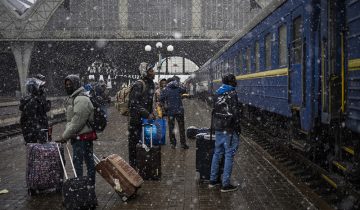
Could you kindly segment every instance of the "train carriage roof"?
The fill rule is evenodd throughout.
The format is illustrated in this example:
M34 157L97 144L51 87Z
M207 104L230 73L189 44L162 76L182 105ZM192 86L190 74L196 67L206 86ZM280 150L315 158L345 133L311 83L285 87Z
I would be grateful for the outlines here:
M215 54L216 55L203 65L207 64L211 60L216 59L219 57L232 46L245 35L251 30L255 27L263 20L285 2L288 0L273 0L248 24L223 47L221 48L219 52Z

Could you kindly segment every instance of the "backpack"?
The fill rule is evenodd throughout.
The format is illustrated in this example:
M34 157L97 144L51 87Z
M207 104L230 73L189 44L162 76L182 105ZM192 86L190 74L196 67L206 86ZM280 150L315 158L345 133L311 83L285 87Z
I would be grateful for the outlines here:
M116 97L117 103L116 101L115 106L120 113L125 116L128 116L129 114L129 96L131 91L134 84L129 87L125 87L121 89L121 90L117 92ZM136 80L142 83L142 93L144 93L146 89L146 84L144 80L140 79L141 80Z
M232 114L229 106L228 101L231 97L228 93L225 93L225 94L217 96L217 97L214 102L213 112L214 122L214 127L219 130L223 130L230 129L233 127L233 112Z
M94 108L94 117L93 121L87 121L88 125L95 131L103 131L105 128L107 124L107 118L105 110L101 108L101 102L98 97L92 95L88 96L89 95L82 95L89 97L90 100ZM74 99L75 100L76 96ZM74 101L73 102L74 104Z

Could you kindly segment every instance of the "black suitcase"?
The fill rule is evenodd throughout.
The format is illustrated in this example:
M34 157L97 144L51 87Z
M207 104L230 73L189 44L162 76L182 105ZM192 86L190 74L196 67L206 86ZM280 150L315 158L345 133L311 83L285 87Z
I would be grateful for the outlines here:
M199 176L201 182L208 181L210 180L211 165L214 152L215 143L215 139L210 139L210 134L201 133L201 134L196 135L196 171L199 172L200 176L200 178ZM220 174L224 173L223 172L223 167L224 157L223 157L220 162Z
M152 136L151 134L150 141L150 145L146 145L144 141L144 126L149 126L147 125L153 126L150 124L144 124L142 128L142 143L137 144L136 151L136 156L137 168L139 169L139 173L141 177L145 180L160 180L161 176L161 146L159 145L153 145L152 142ZM152 134L152 131L149 132Z
M77 175L73 163L69 149L66 144L67 149L70 159L70 160L75 176L74 178L69 178L63 163L64 163L63 159L60 153L59 146L58 149L62 165L64 170L65 178L62 189L63 203L66 209L72 210L77 209L95 209L97 205L97 200L95 192L95 186L91 182L88 177L85 176L81 177L77 177Z
M211 125L210 129L205 128L197 129L201 131L200 133L196 135L195 140L196 138L196 171L199 172L199 181L201 182L205 182L210 180L211 167L213 155L214 154L215 142L215 135L210 135L210 132L213 132L212 125L213 127L213 119L211 114ZM224 162L224 156L223 156L220 161L219 172L220 176L218 177L218 181L222 180L221 179L221 175L223 174Z

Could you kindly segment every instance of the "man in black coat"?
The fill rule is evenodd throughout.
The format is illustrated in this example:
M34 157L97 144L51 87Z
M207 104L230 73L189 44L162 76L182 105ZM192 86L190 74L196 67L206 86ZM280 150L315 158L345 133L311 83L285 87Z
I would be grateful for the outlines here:
M20 104L19 108L21 112L20 124L25 142L26 143L43 143L47 141L48 124L48 120L46 112L50 111L51 106L50 101L47 101L45 97L45 87L44 89L45 82L39 79L35 78L29 78L26 82L26 87L28 95L24 97L20 100Z
M184 149L189 149L188 145L186 144L185 131L184 113L184 109L181 97L182 94L186 93L186 89L180 83L180 78L176 76L172 77L167 85L161 93L160 97L160 101L163 105L166 113L168 117L169 132L169 136L171 144L171 148L175 149L176 145L175 132L175 120L177 120L179 128L180 139L181 147Z
M141 137L142 125L142 118L153 119L155 118L153 112L153 99L155 90L155 86L153 80L155 77L155 72L153 68L153 65L142 62L139 68L141 79L135 82L132 86L129 96L129 125L128 129L129 133L128 145L129 151L129 164L134 168L136 168L136 144L140 141Z

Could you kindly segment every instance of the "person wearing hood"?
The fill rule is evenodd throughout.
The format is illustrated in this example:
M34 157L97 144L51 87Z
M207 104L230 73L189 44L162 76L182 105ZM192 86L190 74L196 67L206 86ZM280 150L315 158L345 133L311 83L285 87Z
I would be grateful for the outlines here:
M221 192L229 192L237 190L237 186L233 186L230 181L233 165L233 160L239 145L239 137L241 132L240 121L240 116L239 105L237 95L235 88L237 85L236 77L232 74L227 74L222 79L223 84L216 92L213 111L212 110L213 125L216 137L215 142L215 147L211 167L209 189L221 184L217 182L219 174L219 167L220 159L225 155Z
M131 90L129 94L129 125L128 129L129 133L128 141L129 157L129 164L134 168L136 168L136 147L137 143L141 140L142 122L142 118L155 119L153 112L153 99L155 90L155 86L153 81L155 77L154 65L143 62L139 65L139 71L141 79L136 81L132 86Z
M66 143L70 139L73 149L73 159L74 167L76 171L78 177L83 175L83 161L85 161L87 168L87 175L91 183L95 185L95 165L93 155L93 140L97 139L96 133L90 126L89 122L93 121L94 117L94 108L91 101L84 88L81 84L79 76L75 75L69 75L65 78L64 83L66 92L69 96L65 102L66 112L66 126L61 139L56 142Z
M180 84L180 77L175 76L167 81L168 83L160 95L160 101L164 106L165 113L168 117L169 136L171 145L171 148L176 149L175 126L175 119L178 123L181 146L184 150L189 148L186 143L185 132L184 113L184 109L181 97L182 94L186 93L186 89Z
M47 101L45 97L45 82L39 79L35 78L28 78L25 85L27 90L27 95L20 100L20 104L19 109L21 111L20 124L25 143L44 143L49 140L47 136L48 130L48 120L46 112L50 111L51 101Z

